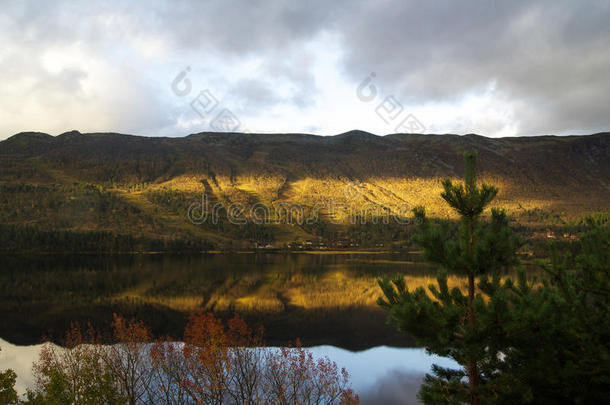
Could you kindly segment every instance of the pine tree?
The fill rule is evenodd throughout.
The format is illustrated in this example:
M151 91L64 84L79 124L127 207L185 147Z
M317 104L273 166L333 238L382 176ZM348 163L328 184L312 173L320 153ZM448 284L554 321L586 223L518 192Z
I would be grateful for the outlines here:
M530 385L524 388L531 391L532 403L541 404L568 403L594 404L607 402L610 397L610 227L608 223L600 223L589 217L585 221L586 231L580 234L579 242L570 246L555 244L550 245L550 258L538 261L546 275L541 286L526 294L528 305L523 305L512 326L506 329L506 336L514 336L517 328L526 328L529 332L507 342L512 349L503 368L514 375L515 379Z
M449 179L444 180L442 197L460 216L459 227L447 220L436 226L426 217L424 207L414 209L415 218L420 222L420 232L414 239L423 249L425 259L441 266L436 286L432 285L428 288L430 295L421 287L411 292L400 275L392 280L384 279L378 281L384 295L377 303L389 310L389 322L402 331L409 333L430 352L443 356L449 356L463 366L462 370L443 369L437 366L433 368L435 376L427 375L419 397L426 403L465 403L478 404L489 395L494 396L483 385L497 389L493 383L495 377L494 364L501 355L500 349L491 339L494 332L493 324L508 313L502 309L507 307L506 286L501 281L499 272L517 264L516 252L521 243L510 229L505 211L493 209L489 221L480 217L499 191L496 187L484 184L478 186L476 180L476 152L465 152L465 184L455 184ZM468 290L465 295L459 288L449 289L447 285L447 272L464 275L468 281ZM479 278L479 290L474 289Z

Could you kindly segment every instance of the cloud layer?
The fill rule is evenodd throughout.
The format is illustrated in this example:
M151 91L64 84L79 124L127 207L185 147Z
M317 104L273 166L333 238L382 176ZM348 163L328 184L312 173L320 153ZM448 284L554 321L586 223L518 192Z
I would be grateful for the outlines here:
M252 132L307 132L331 134L357 128L380 134L396 132L404 118L414 116L417 124L406 128L437 133L479 133L487 136L589 133L610 129L609 99L610 89L610 2L588 1L586 7L571 1L456 2L452 1L421 2L396 0L370 1L255 2L233 0L218 2L176 0L141 3L112 1L4 1L0 16L0 140L26 129L58 134L74 128L83 131L112 131L151 135L177 136L208 130L248 130ZM191 91L179 96L172 88L172 83L183 70ZM373 79L363 88L377 92L373 100L363 101L356 90L368 76ZM211 96L206 110L191 107L202 91ZM178 88L186 89L184 79Z

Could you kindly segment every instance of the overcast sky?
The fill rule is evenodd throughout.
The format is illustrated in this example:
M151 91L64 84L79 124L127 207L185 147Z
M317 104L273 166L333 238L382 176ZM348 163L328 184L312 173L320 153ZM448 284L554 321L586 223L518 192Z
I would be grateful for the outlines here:
M179 136L213 129L258 132L302 132L328 135L357 128L378 134L401 132L449 133L476 133L488 136L592 133L610 129L610 1L406 1L402 0L242 1L42 1L0 1L0 140L20 131L39 131L55 134L70 130L116 132L161 136Z

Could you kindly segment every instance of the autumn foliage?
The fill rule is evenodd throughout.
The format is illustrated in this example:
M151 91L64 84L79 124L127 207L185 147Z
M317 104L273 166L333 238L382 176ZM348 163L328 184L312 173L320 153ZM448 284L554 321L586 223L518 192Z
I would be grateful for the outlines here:
M115 344L102 346L99 334L89 325L85 330L75 323L65 335L66 348L46 344L34 366L36 381L35 390L28 392L27 403L42 404L207 404L358 404L358 398L348 386L349 376L345 369L341 369L328 358L317 359L297 343L296 347L270 348L264 346L261 329L253 331L238 315L225 324L212 313L192 313L185 329L183 342L175 342L168 338L154 340L150 331L143 323L114 315L112 327Z

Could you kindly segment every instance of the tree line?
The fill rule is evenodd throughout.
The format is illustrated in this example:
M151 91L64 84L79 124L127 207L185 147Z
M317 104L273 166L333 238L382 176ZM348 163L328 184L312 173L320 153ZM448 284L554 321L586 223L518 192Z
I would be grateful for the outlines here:
M194 239L158 239L121 234L108 231L82 231L60 230L42 230L35 226L16 224L0 224L0 251L11 252L51 252L74 253L84 252L103 253L117 253L141 251L165 251L172 252L195 251L202 251L215 248L213 244L204 240Z

